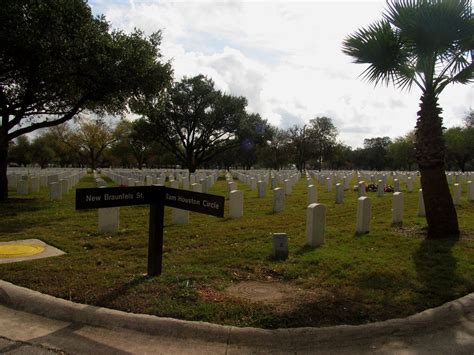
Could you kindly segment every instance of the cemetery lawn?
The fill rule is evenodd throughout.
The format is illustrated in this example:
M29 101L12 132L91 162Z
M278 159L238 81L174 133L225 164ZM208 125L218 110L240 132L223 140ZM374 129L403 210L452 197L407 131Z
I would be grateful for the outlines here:
M116 234L97 234L97 210L74 211L75 192L71 191L60 201L49 201L46 188L37 194L21 198L11 191L9 201L0 205L0 242L36 238L67 252L63 256L0 265L0 279L67 300L131 312L232 325L270 328L359 324L407 316L474 292L474 203L466 201L464 182L462 204L457 208L462 234L460 240L425 240L424 235L425 219L417 216L417 193L407 193L402 182L405 201L404 222L402 227L391 227L391 193L379 198L373 193L367 193L372 199L371 233L355 236L357 192L346 190L343 204L334 204L335 191L326 192L324 187L314 182L318 189L318 202L328 205L325 244L317 248L305 247L305 231L307 198L306 182L303 178L294 186L292 195L286 197L284 213L272 214L272 193L263 199L257 198L257 192L238 182L238 187L245 192L244 218L234 220L191 213L189 225L171 225L171 211L166 207L165 216L163 273L160 277L147 277L148 206L122 207L120 213L120 231ZM288 287L286 299L267 302L256 302L231 295L225 289L245 280ZM271 259L273 232L287 232L289 239L289 257L285 262ZM208 192L226 196L225 181L222 176ZM87 175L77 187L93 187L92 175Z

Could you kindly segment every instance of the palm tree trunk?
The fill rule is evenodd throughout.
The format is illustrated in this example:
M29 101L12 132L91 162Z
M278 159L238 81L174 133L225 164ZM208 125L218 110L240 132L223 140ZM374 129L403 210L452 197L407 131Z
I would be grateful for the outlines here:
M428 226L428 238L436 238L459 237L459 229L457 215L450 192L445 172L444 160L445 156L445 146L442 131L442 119L440 115L442 111L437 104L438 99L433 92L425 91L421 98L420 110L418 114L415 146L416 150L416 157L419 167L421 175L421 182Z

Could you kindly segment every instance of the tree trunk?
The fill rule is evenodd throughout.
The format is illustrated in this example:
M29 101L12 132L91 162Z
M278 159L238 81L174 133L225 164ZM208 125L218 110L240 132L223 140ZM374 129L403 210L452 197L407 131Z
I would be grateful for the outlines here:
M8 149L8 140L6 131L0 127L0 201L6 201L8 197L8 188L7 171Z
M421 99L420 110L418 113L415 148L416 148L416 157L419 167L421 175L421 182L428 226L428 238L436 238L459 237L459 229L457 215L450 192L445 172L444 160L445 156L445 146L442 131L442 119L440 115L442 111L437 104L438 99L434 93L424 91Z

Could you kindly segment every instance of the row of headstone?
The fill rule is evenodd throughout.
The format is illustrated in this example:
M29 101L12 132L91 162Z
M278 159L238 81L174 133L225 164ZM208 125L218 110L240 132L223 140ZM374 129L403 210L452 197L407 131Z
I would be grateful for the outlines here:
M48 175L48 183L50 200L61 200L63 196L69 192L74 186L78 184L79 180L85 175L86 171L85 170L78 173L66 176L60 177L60 175Z
M50 192L51 190L50 184L54 182L62 184L55 188L56 192L54 195L55 199L64 192L65 193L78 183L81 178L85 175L86 171L83 169L73 169L51 170L47 169L43 170L35 169L31 169L27 172L20 173L16 172L11 172L7 175L8 183L8 188L16 191L20 195L24 196L33 193L38 193L41 187L50 187ZM67 181L65 182L61 182L62 179Z
M175 188L190 189L190 185L197 183L201 185L201 192L207 193L217 180L219 175L219 171L201 171L190 174L186 171L169 171L171 170L160 171L152 173L151 170L146 172L139 172L121 169L119 170L106 169L101 172L109 177L113 181L119 185L126 186L139 186L166 185L167 181L171 186L172 182L177 182L178 186L174 183Z

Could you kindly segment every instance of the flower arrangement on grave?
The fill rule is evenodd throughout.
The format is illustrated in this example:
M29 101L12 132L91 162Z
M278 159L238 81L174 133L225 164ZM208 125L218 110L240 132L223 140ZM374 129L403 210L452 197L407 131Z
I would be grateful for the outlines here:
M128 185L122 184L121 184L117 187L121 188L128 187Z
M384 190L384 192L394 192L394 190L393 186L389 185L385 185Z
M366 191L371 192L376 192L377 190L377 185L373 183L372 183L368 185L367 184Z

